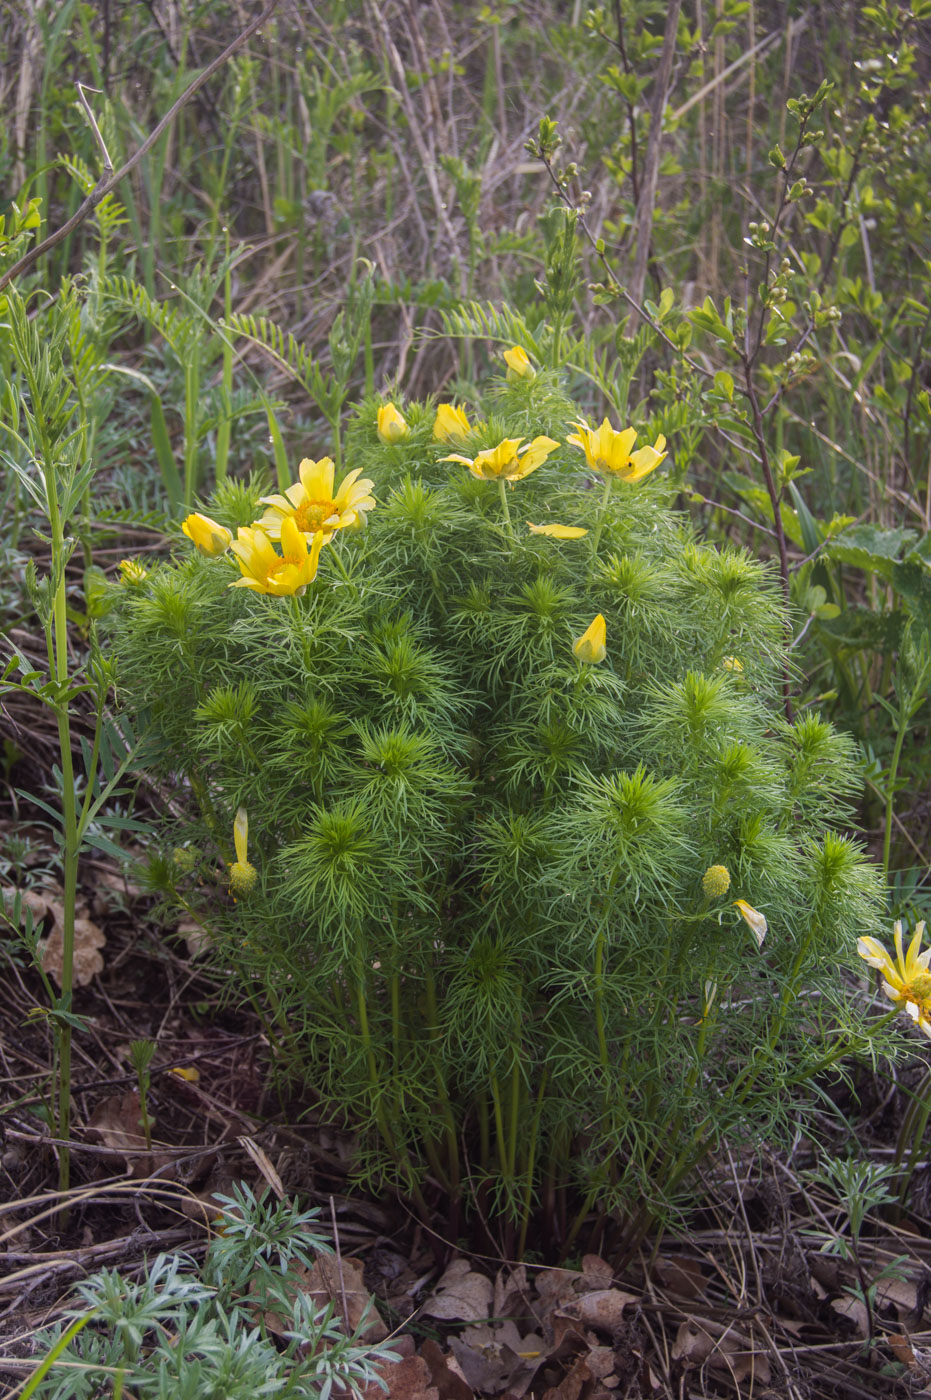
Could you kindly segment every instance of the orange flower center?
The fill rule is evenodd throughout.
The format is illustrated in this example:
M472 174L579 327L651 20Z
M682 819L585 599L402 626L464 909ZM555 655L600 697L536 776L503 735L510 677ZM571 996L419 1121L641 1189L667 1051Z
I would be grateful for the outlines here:
M278 559L269 567L267 577L272 578L281 572L288 566L292 566L299 569L304 561L298 554L293 555L285 555Z
M305 498L296 509L294 515L294 520L299 532L315 534L323 528L324 524L337 510L335 503L330 500L314 500Z

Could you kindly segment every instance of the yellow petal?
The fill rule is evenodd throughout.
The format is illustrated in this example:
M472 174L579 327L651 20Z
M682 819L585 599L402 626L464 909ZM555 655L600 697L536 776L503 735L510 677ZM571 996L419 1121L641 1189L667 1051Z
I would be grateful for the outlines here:
M248 817L246 809L240 806L237 810L234 822L234 843L238 862L244 863L247 861L248 825Z
M768 928L767 921L764 915L755 909L744 900L735 900L734 904L738 909L741 915L752 931L759 947L761 947L766 936Z
M299 474L302 491L298 487L299 493L296 499L292 499L292 504L297 507L304 496L312 500L332 500L335 467L333 460L326 456L318 461L303 458L299 466Z
M588 533L587 528L567 526L556 522L540 525L527 522L530 533L565 540L581 538Z

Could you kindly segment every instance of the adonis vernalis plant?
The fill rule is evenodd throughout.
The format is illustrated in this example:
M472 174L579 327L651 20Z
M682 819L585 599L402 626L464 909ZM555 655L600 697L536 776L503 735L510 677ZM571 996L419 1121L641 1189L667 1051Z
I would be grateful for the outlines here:
M847 1006L836 968L876 926L879 881L853 842L835 830L856 783L849 743L813 712L789 725L780 708L784 607L771 571L738 548L704 545L666 504L665 440L637 449L635 429L587 428L557 389L514 350L484 408L363 402L343 441L348 475L335 495L332 464L306 459L298 483L278 497L251 496L252 524L242 516L249 488L224 485L206 509L238 537L228 552L186 547L120 596L113 632L123 704L154 725L161 774L188 796L183 819L167 822L154 876L210 929L212 951L267 1016L281 1067L356 1134L359 1177L392 1181L426 1213L443 1206L501 1229L508 1248L569 1248L597 1215L610 1221L618 1254L633 1248L651 1221L683 1201L694 1166L724 1143L752 1142L796 1124L799 1085L834 1062L861 1035L858 1006Z

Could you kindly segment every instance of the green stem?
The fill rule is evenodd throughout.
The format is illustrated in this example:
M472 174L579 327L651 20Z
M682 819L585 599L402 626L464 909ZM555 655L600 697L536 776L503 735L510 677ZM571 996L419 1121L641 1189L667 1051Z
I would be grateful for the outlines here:
M533 1196L533 1180L536 1154L539 1137L539 1129L543 1108L545 1091L548 1080L548 1071L544 1068L541 1078L530 1134L525 1167L525 1187L521 1226L516 1257L521 1261L525 1249Z
M592 544L592 552L593 560L597 559L598 549L604 525L606 520L608 507L614 483L613 477L610 473L606 473L605 485Z
M898 768L908 724L907 711L900 705L896 737L890 765L886 794L884 838L883 843L883 876L888 879L894 809L895 785Z
M498 491L507 532L512 543L515 539L509 508L507 497L507 489L506 484L503 478L499 477L497 480Z

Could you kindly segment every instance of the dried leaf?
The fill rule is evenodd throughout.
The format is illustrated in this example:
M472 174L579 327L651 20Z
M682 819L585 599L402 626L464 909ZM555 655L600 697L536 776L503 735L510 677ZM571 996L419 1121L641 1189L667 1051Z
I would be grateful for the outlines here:
M420 1352L429 1369L431 1380L437 1391L440 1400L474 1400L472 1389L464 1378L458 1363L452 1369L449 1359L433 1339L428 1338L421 1345Z
M682 1360L687 1367L697 1367L706 1363L714 1370L726 1374L737 1384L752 1376L754 1383L767 1384L771 1378L771 1370L767 1356L749 1347L746 1338L735 1329L706 1320L689 1319L681 1324L671 1353L674 1360Z
M487 1319L491 1314L494 1290L491 1281L486 1277L471 1270L468 1261L460 1258L453 1261L438 1282L436 1292L423 1309L425 1315L444 1320L457 1320L476 1322Z
M211 945L210 935L204 924L189 918L179 922L176 931L177 935L184 938L190 957L194 959L208 951Z
M619 1330L622 1324L624 1307L629 1303L639 1302L637 1296L618 1289L610 1288L586 1293L560 1310L562 1314L577 1318L588 1326L612 1334Z
M424 1360L416 1354L413 1338L403 1335L392 1341L392 1348L398 1355L397 1361L379 1362L376 1367L383 1379L386 1389L374 1381L357 1392L362 1400L385 1400L386 1395L392 1400L439 1400L437 1389L431 1384L429 1368Z
M109 1097L99 1104L88 1121L88 1134L94 1134L107 1147L121 1154L133 1177L142 1178L170 1162L170 1157L151 1155L146 1152L146 1144L140 1116L140 1101L138 1091L130 1090L123 1094Z
M505 1318L516 1305L526 1312L526 1299L528 1291L528 1281L525 1267L521 1265L506 1273L503 1267L499 1270L494 1283L493 1316L500 1318Z
M592 1291L610 1288L614 1281L613 1271L610 1265L598 1255L592 1254L585 1254L582 1260L582 1274L580 1282L585 1288Z
M543 1400L577 1400L585 1384L593 1378L584 1357L579 1357L558 1385L544 1392Z
M46 974L52 977L60 988L62 983L64 924L64 905L49 893L32 890L21 891L22 909L30 909L36 928L50 916L52 925L47 937L39 941L37 948L41 965ZM104 969L104 961L99 949L105 945L106 937L102 929L89 918L76 914L74 936L73 980L75 986L86 986ZM11 900L16 891L5 887L2 891L5 900Z
M367 1341L378 1342L388 1336L388 1330L374 1305L373 1298L363 1284L363 1264L359 1259L343 1257L340 1264L335 1255L324 1255L317 1259L302 1288L321 1306L333 1302L337 1317L343 1316L344 1299L349 1331L355 1334L365 1317L365 1325L360 1335Z
M655 1276L668 1291L681 1297L694 1298L703 1296L705 1291L705 1279L700 1261L684 1256L676 1256L657 1260L654 1269Z
M853 1322L859 1335L864 1338L869 1337L869 1314L864 1302L850 1295L846 1295L840 1298L832 1299L830 1305L832 1309L842 1316L846 1317Z

